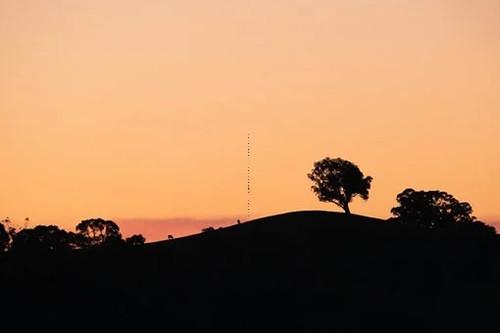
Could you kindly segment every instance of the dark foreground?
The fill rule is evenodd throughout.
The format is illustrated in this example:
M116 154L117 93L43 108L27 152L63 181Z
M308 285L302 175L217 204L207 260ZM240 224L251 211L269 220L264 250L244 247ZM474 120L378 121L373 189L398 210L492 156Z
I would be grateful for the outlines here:
M298 212L276 216L180 239L150 244L136 248L106 249L51 255L4 257L0 265L1 282L0 313L2 332L26 331L47 332L116 332L120 331L157 332L406 332L497 331L500 308L500 242L495 238L461 237L411 230L376 219L323 212Z

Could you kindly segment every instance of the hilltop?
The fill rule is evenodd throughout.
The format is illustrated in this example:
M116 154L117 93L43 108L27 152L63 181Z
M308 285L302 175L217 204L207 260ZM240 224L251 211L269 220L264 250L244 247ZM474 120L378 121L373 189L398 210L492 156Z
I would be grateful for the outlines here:
M420 332L470 328L477 330L500 309L500 247L496 238L459 237L409 229L383 220L361 216L319 211L301 211L267 217L182 238L152 243L137 248L117 249L95 249L73 253L15 260L3 259L2 266L3 303L1 308L6 325L21 328L36 328L43 331L126 330L151 331L160 328L173 332L294 332L410 331Z

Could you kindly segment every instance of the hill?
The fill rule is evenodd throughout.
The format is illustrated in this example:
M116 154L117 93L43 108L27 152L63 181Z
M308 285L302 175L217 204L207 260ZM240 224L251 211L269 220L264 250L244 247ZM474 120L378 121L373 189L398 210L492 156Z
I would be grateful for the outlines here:
M391 332L439 332L468 329L479 330L492 322L500 306L500 250L497 238L460 237L413 230L382 220L360 216L318 211L301 211L272 216L183 238L147 244L139 248L101 249L53 255L2 259L1 274L3 300L1 308L4 326L20 330L35 329L42 331L117 331L121 330L187 332Z

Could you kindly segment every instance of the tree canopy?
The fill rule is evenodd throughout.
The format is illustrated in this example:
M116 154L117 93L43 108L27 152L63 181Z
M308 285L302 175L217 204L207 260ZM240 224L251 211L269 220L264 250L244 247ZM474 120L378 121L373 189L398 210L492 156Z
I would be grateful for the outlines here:
M307 176L314 184L310 187L318 197L321 202L331 202L340 207L348 214L350 214L349 204L355 196L359 196L366 201L369 197L369 192L373 178L369 176L365 177L357 165L349 161L338 158L333 159L328 157L314 163L314 167L311 172Z
M411 188L405 190L399 194L396 199L399 205L391 209L391 213L395 216L394 220L400 223L426 229L439 229L457 226L473 231L481 230L490 233L495 233L494 228L486 225L482 222L472 215L473 210L470 204L466 202L461 202L452 195L445 192L436 190L428 191L417 191Z
M36 251L40 252L68 250L75 248L75 239L72 233L69 233L62 229L60 229L56 226L52 225L47 226L43 225L40 225L33 228L24 229L14 234L12 245L12 251Z
M101 218L90 219L84 220L77 225L76 228L77 234L82 237L82 247L96 246L105 244L110 242L119 241L122 239L119 226L114 222L110 220L105 220Z

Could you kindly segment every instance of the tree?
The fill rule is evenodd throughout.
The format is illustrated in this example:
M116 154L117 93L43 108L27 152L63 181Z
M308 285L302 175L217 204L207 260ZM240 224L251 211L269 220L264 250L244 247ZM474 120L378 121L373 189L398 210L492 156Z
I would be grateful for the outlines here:
M123 240L118 225L112 221L99 218L94 219L89 219L81 221L76 227L77 235L81 236L81 247L90 247L94 246L103 245L107 243L112 243Z
M0 224L0 253L6 251L9 245L10 241L10 236L4 225L1 222Z
M144 244L145 242L145 237L140 234L135 234L125 240L125 242L127 245L134 246L139 246Z
M472 214L473 210L470 204L466 202L461 202L448 193L436 190L430 191L416 191L413 189L407 189L397 195L396 200L400 205L391 209L391 213L396 217L393 220L399 223L426 229L440 229L450 227L461 228L461 230L467 230L472 232L483 231L490 233L495 233L494 228L489 226L478 220Z
M313 181L311 188L318 197L321 202L331 202L340 207L344 210L346 214L350 214L349 204L353 198L359 195L362 199L367 200L369 197L369 192L373 178L369 176L365 177L358 167L352 162L338 158L332 159L327 157L322 160L315 162L312 171L307 175L309 179Z
M44 225L40 225L33 228L24 229L14 234L11 251L27 251L40 252L57 251L70 250L74 248L73 238L71 234L53 225L46 226Z

